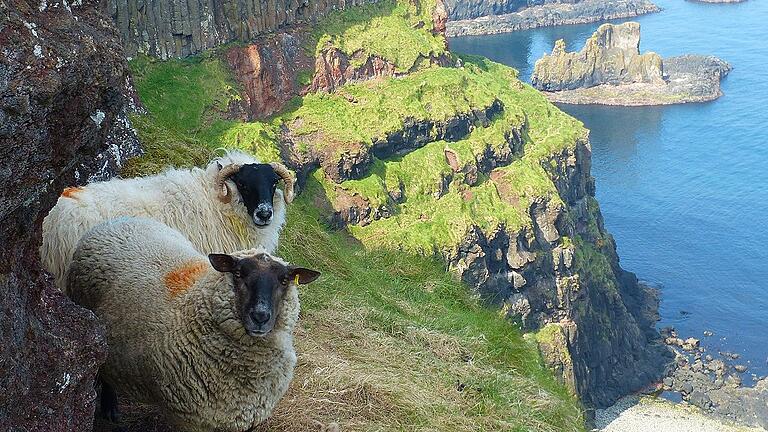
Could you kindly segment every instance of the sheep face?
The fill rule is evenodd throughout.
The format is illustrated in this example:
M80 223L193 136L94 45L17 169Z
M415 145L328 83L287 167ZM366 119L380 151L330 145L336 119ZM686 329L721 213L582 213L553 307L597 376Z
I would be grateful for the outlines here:
M231 176L231 180L235 183L245 206L255 225L259 227L266 227L272 222L273 214L273 202L277 183L281 178L270 164L245 164L235 173Z
M287 265L272 258L269 254L259 253L245 258L239 258L224 254L209 254L209 260L216 271L228 273L232 275L235 294L235 307L240 320L248 335L252 336L263 337L269 334L275 325L284 295L291 285L310 283L319 277L319 272L305 268Z

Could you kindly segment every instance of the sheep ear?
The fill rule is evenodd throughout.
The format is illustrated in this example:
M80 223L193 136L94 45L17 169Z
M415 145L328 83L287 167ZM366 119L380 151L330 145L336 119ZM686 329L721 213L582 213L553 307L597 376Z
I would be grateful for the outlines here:
M234 272L237 262L235 258L229 255L225 254L209 254L208 257L210 262L214 269L220 272Z
M305 268L299 267L295 267L291 266L289 271L290 279L297 281L298 284L308 284L316 280L321 274L320 272L313 270Z

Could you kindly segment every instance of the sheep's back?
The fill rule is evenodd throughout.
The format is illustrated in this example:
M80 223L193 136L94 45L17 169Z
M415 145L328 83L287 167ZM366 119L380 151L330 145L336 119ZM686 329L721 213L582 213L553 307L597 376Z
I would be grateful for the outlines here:
M199 266L206 273L210 268L206 257L196 252L193 246L178 232L159 222L143 218L123 217L102 223L87 231L78 244L69 272L67 289L74 301L92 310L106 325L109 354L103 371L107 380L133 396L146 399L148 389L153 388L153 370L157 365L153 357L156 350L162 350L162 335L179 320L173 304L178 293L169 288L168 277L173 270L192 265Z

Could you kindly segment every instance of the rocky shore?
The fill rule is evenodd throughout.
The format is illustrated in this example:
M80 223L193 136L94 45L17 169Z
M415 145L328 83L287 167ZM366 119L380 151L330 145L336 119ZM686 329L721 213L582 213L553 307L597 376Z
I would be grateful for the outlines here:
M712 56L686 55L662 59L658 54L651 52L641 54L639 50L640 38L640 25L634 21L618 25L604 24L587 40L584 48L578 52L566 52L564 40L557 41L552 52L537 61L531 80L534 87L544 92L548 99L554 102L573 104L593 104L631 106L664 105L714 100L721 96L720 81L733 69L727 62Z
M663 399L651 396L627 396L609 408L597 411L595 422L596 430L603 432L756 432L765 430L760 428L746 427L708 415L697 408L686 404L676 404Z
M487 3L476 3L460 1L449 3L449 21L446 28L446 35L450 37L461 36L505 33L547 26L579 24L614 19L627 18L660 11L659 7L647 0L612 0L608 1L594 0L577 0L572 2L552 2L528 7L524 5L515 10L506 12L514 6L494 3L489 7Z
M739 362L740 356L736 353L723 352L711 353L695 338L681 339L673 328L664 328L661 332L666 344L675 351L676 359L672 370L663 381L663 390L679 393L683 400L718 418L750 426L768 428L768 378L754 375L750 378L756 383L752 387L744 385L742 376L749 373L749 366ZM711 333L707 332L705 336L710 337Z

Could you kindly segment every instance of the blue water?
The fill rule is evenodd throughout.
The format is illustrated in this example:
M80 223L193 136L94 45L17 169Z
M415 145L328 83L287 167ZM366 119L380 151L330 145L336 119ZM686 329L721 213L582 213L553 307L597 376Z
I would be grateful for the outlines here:
M633 19L641 23L641 50L668 56L692 53L715 55L733 64L734 70L723 83L724 96L715 102L663 107L640 107L560 106L581 121L590 129L593 149L593 171L597 184L597 194L608 230L615 236L623 267L661 288L661 326L674 325L682 336L700 337L709 351L725 350L739 353L752 374L768 375L768 132L768 1L752 0L738 4L703 4L677 0L658 0L663 12ZM483 55L519 69L521 79L529 81L535 60L550 51L556 39L565 38L570 51L580 49L599 23L529 30L505 35L456 38L449 41L453 51ZM715 337L703 338L703 330L714 331Z

